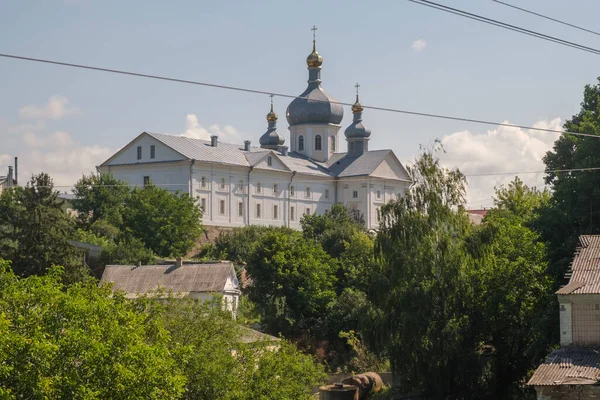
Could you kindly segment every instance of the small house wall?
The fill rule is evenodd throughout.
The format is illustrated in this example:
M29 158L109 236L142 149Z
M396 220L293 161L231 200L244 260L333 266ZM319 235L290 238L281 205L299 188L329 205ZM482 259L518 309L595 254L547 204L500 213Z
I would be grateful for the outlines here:
M563 385L559 386L536 386L535 388L537 395L537 400L569 400L592 399L600 399L600 387L592 385Z

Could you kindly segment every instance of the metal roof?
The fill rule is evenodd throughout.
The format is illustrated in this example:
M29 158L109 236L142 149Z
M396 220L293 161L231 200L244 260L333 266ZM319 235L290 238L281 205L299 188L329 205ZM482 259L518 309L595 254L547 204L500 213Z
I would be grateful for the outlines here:
M107 265L101 279L103 283L113 282L113 290L125 291L128 298L135 298L139 294L146 294L162 288L177 294L186 295L190 293L207 292L224 292L227 281L230 277L235 287L239 286L232 262L222 262L222 263L184 264L178 267L174 265L146 265L142 266L122 265Z
M575 253L571 266L571 276L568 284L555 292L560 295L573 294L600 294L600 235L584 235L579 238L580 244Z
M384 150L379 150L367 151L358 156L345 153L339 153L333 154L331 158L327 161L327 166L332 174L341 178L345 177L360 176L367 176L373 173L376 168L380 165L389 154L393 154L392 150L386 149ZM406 176L400 177L398 179L410 180L407 173Z
M543 364L538 367L529 381L527 385L534 386L580 385L588 385L597 384L600 379L600 348L591 348L565 347L555 350L549 354Z

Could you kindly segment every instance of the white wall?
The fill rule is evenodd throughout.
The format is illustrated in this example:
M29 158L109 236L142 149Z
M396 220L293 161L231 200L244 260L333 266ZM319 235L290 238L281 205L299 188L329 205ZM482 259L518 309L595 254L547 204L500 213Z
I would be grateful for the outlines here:
M560 346L567 346L573 344L572 331L572 306L570 302L565 302L561 301L561 296L557 296L559 297L559 308L560 330Z
M148 176L151 183L163 188L165 188L172 192L179 191L185 193L189 193L190 174L190 161L176 161L174 162L140 163L136 163L128 165L113 165L103 166L99 168L103 173L110 173L116 178L126 182L132 186L142 187L144 184L144 177Z
M109 159L105 164L112 165L138 163L182 160L186 159L182 155L165 145L161 142L146 134L142 134L136 139L135 139ZM137 147L142 146L142 158L138 160L137 157ZM151 154L150 146L155 145L155 159L150 158Z

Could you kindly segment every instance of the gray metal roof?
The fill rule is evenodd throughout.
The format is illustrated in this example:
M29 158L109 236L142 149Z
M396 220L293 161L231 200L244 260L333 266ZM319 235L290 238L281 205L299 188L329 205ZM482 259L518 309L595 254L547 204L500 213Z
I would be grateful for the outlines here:
M572 273L568 284L555 292L560 295L573 294L600 294L600 235L583 235L579 238L580 244L575 253L571 266Z
M381 150L367 151L358 156L345 153L336 153L328 160L327 165L332 174L341 178L345 177L370 175L391 152L393 154L392 150L386 149L388 150ZM408 176L400 178L408 180Z
M362 123L362 112L356 112L352 115L354 115L353 122L345 129L344 133L347 138L368 138L371 134L371 130L367 126Z
M548 355L543 363L538 367L529 381L527 385L534 386L582 385L588 385L597 384L600 380L600 348L592 348L566 347L555 350Z
M343 106L333 97L324 91L319 83L310 83L306 90L297 98L294 99L289 105L286 112L286 117L289 124L294 125L310 123L340 124L343 117Z
M139 294L151 293L159 288L163 288L176 294L186 295L191 293L206 292L224 292L228 278L232 278L234 285L238 286L234 268L232 262L221 262L223 263L185 264L178 267L174 265L148 265L142 266L120 265L107 265L101 279L101 283L113 282L113 289L126 292L128 297L135 297Z

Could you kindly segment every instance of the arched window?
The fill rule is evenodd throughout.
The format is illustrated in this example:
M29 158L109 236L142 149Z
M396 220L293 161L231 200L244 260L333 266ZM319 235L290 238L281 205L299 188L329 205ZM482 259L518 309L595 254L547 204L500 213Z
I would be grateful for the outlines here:
M304 151L304 138L301 134L298 139L298 150L300 151Z
M321 135L316 135L315 138L315 151L321 151L322 149L322 139Z
M331 136L331 151L334 152L336 151L336 140L335 136Z

